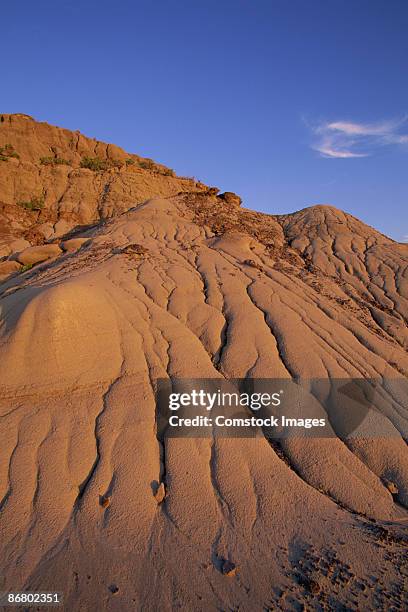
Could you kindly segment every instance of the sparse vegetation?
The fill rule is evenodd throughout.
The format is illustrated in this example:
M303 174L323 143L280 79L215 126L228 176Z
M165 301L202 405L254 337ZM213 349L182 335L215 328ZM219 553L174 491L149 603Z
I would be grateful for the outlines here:
M26 264L21 267L19 271L21 273L23 273L29 270L33 267L34 264L30 263L31 264Z
M89 169L93 171L103 171L108 169L108 166L106 160L103 160L97 157L93 158L89 157L85 157L83 158L82 158L80 166L83 168L85 168Z
M80 164L81 168L85 168L89 169L93 171L104 171L108 170L112 168L118 168L122 167L122 163L118 160L104 159L97 157L91 158L93 157L83 157Z
M45 197L43 193L41 196L34 196L28 201L22 201L18 202L18 205L27 210L34 211L38 211L43 209L45 201Z
M174 177L175 175L175 173L173 169L165 167L163 167L158 169L158 172L166 176L170 176Z
M8 161L9 158L14 158L19 159L19 155L14 149L13 145L9 144L6 144L2 147L0 147L0 161Z
M148 158L136 161L132 158L128 158L123 162L118 160L104 159L97 157L86 157L88 156L82 158L80 165L82 168L86 168L96 172L101 172L106 171L112 168L121 168L123 165L130 166L137 164L138 167L159 174L167 176L175 176L174 170L157 164L151 159ZM50 163L47 158L43 158L48 161L41 163Z
M155 164L152 159L145 159L139 161L139 167L143 168L144 169L154 171L156 168Z
M58 157L41 157L39 162L43 165L70 165L70 164L66 159Z
M167 176L175 176L175 171L170 168L156 164L152 159L146 158L138 162L139 167L149 171Z

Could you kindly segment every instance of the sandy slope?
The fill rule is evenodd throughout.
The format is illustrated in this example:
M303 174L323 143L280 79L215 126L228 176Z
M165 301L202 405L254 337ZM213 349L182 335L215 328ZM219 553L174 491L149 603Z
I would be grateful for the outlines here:
M215 195L187 193L150 200L80 235L89 239L77 252L63 254L0 284L1 446L1 555L4 565L1 588L64 591L66 610L190 610L337 609L401 609L408 604L405 530L408 500L406 318L407 314L406 249L336 209L318 206L286 217L267 217L222 202ZM385 392L377 401L377 419L395 435L359 443L342 440L340 421L336 439L271 444L265 439L157 439L153 388L158 377L190 377L291 377L387 378L400 380L400 397ZM234 578L221 574L222 559L232 560L239 568ZM157 483L164 481L168 494L160 505L153 495ZM399 491L393 496L384 484L389 480ZM110 505L101 505L101 495L110 497ZM142 245L132 255L127 245Z

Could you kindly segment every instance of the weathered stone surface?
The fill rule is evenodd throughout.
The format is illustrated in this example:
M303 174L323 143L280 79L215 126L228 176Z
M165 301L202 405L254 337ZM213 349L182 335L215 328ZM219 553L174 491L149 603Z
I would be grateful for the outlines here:
M242 200L240 196L239 196L233 192L231 192L227 191L219 195L218 197L230 204L233 204L239 206L242 204Z
M0 282L4 280L21 269L22 266L16 261L10 260L6 260L8 261L1 262L0 265Z
M36 264L51 258L56 257L62 253L62 251L58 245L54 244L48 244L50 245L36 246L30 247L26 249L20 253L16 256L17 261L24 265L31 264Z
M21 251L31 246L30 242L28 240L22 239L17 239L10 243L11 252L16 252Z
M79 237L77 238L73 238L62 242L62 243L59 244L63 251L71 252L75 252L85 244L89 242L90 242L89 238Z
M72 223L65 219L60 219L55 225L54 232L54 236L57 237L61 237L65 234L69 232L72 227Z
M38 225L36 228L37 232L43 236L46 240L50 239L53 235L54 233L54 229L51 223L45 223Z
M210 195L217 195L219 192L220 191L218 187L209 187L207 193Z

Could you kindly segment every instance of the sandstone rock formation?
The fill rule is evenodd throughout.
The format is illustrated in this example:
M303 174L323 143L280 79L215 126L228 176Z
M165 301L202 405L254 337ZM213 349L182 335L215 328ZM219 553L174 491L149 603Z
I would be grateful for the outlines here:
M17 272L21 269L22 265L18 262L13 260L6 260L1 262L0 263L0 280L2 281L7 279L8 277Z
M18 262L24 265L33 265L52 258L56 257L62 253L61 248L56 244L47 244L42 246L38 246L28 247L21 252L16 255L16 258Z
M402 609L406 604L406 556L403 529L408 517L407 384L408 249L335 208L320 205L286 216L269 216L244 209L237 200L163 171L162 166L142 167L138 157L79 135L20 117L5 115L0 127L0 147L10 143L19 156L0 162L2 274L10 274L0 285L1 537L2 589L63 591L65 610L189 610L336 609ZM156 434L155 380L168 377L203 378L328 378L396 381L375 396L372 422L384 435L348 439L343 435L341 409L331 423L335 438L271 441L266 436L255 439L164 439ZM21 272L14 259L22 240L39 249L54 247L53 258ZM121 163L96 171L80 167L84 157ZM43 208L33 211L18 204L43 195ZM66 160L69 164L38 161L41 157ZM153 483L160 483L162 496L157 500Z
M76 251L83 246L89 242L87 238L71 238L71 239L61 242L60 246L62 250L70 252L72 252Z
M185 191L198 191L208 188L192 179L176 177L173 171L162 165L136 155L127 153L118 147L85 137L79 133L36 122L27 115L3 115L0 124L0 151L12 152L13 156L0 155L0 257L11 253L15 248L12 243L17 239L25 239L32 245L63 236L76 227L96 223L126 210L150 197L169 196Z

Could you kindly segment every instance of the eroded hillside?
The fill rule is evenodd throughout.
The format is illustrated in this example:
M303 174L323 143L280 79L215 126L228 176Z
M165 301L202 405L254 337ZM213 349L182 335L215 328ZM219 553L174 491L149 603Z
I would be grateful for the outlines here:
M402 608L407 604L405 552L408 497L407 413L407 249L333 207L312 207L290 215L272 216L245 210L234 195L220 195L201 184L138 167L138 163L94 171L79 167L84 156L126 160L128 154L61 129L62 146L55 143L54 129L19 117L10 122L30 126L37 136L24 154L0 163L0 195L6 227L2 265L16 263L0 285L0 400L2 436L1 475L2 589L59 590L65 594L65 608L107 610L156 609L217 610L334 609L338 605L349 609ZM344 436L341 405L331 422L335 436L329 439L291 439L274 442L264 437L253 439L161 439L156 430L155 383L160 378L334 378L397 381L378 392L370 424L385 434L350 438ZM27 199L33 177L46 192L44 207L9 227L22 197ZM36 250L9 240L25 240L47 222L53 233L29 244L46 249L46 257L23 264ZM37 156L66 154L66 143L73 140L71 166L37 164ZM223 560L232 560L238 569L234 577L223 574ZM24 151L23 137L15 138L12 149ZM154 496L160 482L166 498ZM110 179L106 202L101 196ZM60 233L59 222L69 223Z
M127 153L118 147L85 137L79 133L37 122L27 115L4 115L0 116L0 257L28 246L59 238L77 226L88 225L110 217L154 196L170 196L180 192L205 189L204 185L192 179L180 178L170 169L149 159Z

